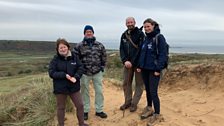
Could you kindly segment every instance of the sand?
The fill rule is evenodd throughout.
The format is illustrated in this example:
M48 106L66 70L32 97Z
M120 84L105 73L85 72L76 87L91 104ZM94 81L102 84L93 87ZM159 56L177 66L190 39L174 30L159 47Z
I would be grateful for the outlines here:
M154 125L157 126L223 126L224 124L224 69L224 65L222 64L215 65L199 64L200 65L182 66L178 66L168 72L168 74L164 75L163 79L159 88L159 95L161 103L161 113L164 118L164 121ZM105 78L103 87L105 102L104 110L108 115L108 119L102 119L95 116L94 101L94 91L92 86L90 86L91 98L91 109L89 115L89 120L85 121L92 126L146 126L148 119L142 120L140 118L140 114L145 106L146 102L145 90L138 105L137 111L132 113L127 109L124 114L123 111L119 110L120 105L124 103L124 98L122 89L114 84L118 84L122 82L111 79ZM65 122L66 126L77 126L77 121L75 113L66 113L66 118L67 118Z

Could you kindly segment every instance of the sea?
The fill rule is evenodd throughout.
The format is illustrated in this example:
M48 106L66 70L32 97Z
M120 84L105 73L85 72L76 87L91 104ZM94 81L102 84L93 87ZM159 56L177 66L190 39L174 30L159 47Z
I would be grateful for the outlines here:
M170 45L169 52L172 53L193 53L210 54L224 54L224 45L182 45L184 44L180 45L178 45L172 44L174 45ZM119 50L119 43L102 43L104 44L106 49Z

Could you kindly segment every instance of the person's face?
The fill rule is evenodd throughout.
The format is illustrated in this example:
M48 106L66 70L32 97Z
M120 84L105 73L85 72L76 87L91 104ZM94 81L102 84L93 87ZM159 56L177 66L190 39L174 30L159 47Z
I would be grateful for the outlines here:
M135 27L135 23L134 19L127 19L126 21L126 25L129 30L133 30Z
M155 26L150 23L144 23L144 26L143 24L145 32L148 33L152 32L154 28L154 27Z
M59 44L58 49L59 54L65 56L68 54L68 50L69 50L67 46L63 44Z
M86 30L85 34L83 35L87 38L93 38L94 32L93 34L92 30Z

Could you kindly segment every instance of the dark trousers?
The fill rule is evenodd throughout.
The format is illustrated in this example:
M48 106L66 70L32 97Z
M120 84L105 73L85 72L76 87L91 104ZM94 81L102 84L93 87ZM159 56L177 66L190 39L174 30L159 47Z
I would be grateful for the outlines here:
M84 110L83 103L81 95L81 94L79 91L71 94L69 94L69 95L72 101L76 108L76 115L78 119L79 125L82 126L84 123ZM58 94L56 95L57 107L57 114L58 122L59 126L64 126L65 109L65 106L67 95L63 94Z
M156 76L154 75L154 71L142 69L142 76L145 86L146 91L147 103L148 106L152 106L152 102L153 103L154 109L156 114L160 114L160 101L158 95L158 88L160 77L161 76Z
M143 88L144 84L142 83L144 83L142 79L141 73L137 72L136 69L137 68L132 68L128 69L124 67L124 76L123 87L125 100L125 104L130 104L130 103L136 106L138 105L136 104L138 104L143 92L144 86ZM132 84L133 78L135 75L135 85L134 94L133 96Z

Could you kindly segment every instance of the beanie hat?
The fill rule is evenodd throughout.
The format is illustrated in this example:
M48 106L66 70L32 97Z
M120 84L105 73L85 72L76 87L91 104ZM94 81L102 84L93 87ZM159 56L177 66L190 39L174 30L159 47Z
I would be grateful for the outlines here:
M86 25L84 29L84 35L86 31L86 30L90 30L94 33L93 27L89 25Z

